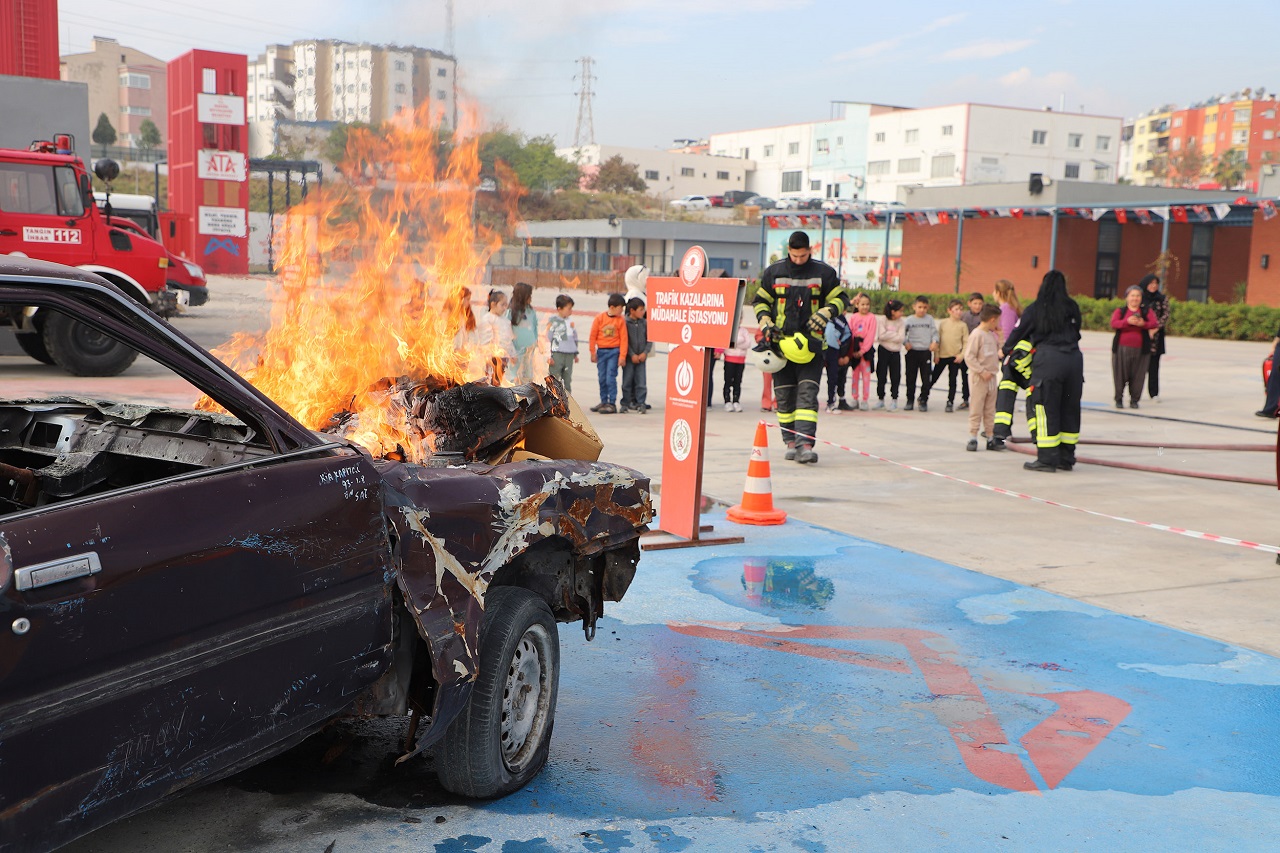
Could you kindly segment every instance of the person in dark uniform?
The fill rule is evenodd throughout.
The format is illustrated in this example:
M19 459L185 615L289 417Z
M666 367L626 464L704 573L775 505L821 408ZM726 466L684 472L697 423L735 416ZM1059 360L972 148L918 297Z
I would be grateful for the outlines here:
M782 354L787 362L773 376L773 388L777 403L778 422L788 447L785 457L806 465L817 462L818 456L814 449L818 412L819 383L824 362L822 355L824 332L828 321L848 310L848 297L832 267L812 257L808 234L797 230L788 238L788 257L765 268L753 300L753 307L765 341Z
M1064 275L1059 270L1050 270L1044 277L1035 301L1024 313L1020 325L1027 325L1026 336L1035 350L1032 358L1031 391L1028 403L1036 422L1037 459L1023 464L1027 470L1050 472L1073 469L1081 421L1081 402L1083 386L1083 359L1079 346L1082 315L1077 304L1068 294Z

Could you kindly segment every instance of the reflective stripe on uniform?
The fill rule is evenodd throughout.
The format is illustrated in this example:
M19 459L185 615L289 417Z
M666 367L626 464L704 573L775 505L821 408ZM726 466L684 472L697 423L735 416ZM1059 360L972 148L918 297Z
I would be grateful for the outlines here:
M994 423L1002 425L1012 425L1012 413L1004 412L997 411L994 416Z
M1079 433L1072 433L1062 432L1060 435L1061 442L1064 444L1076 445L1079 440Z
M818 419L818 414L816 410L798 409L794 413L794 420L799 421L803 421L816 423Z
M796 419L796 412L777 412L777 417L780 425L785 426L793 424Z
M1008 390L1017 391L1021 389L1021 386L1016 382L1012 380L1002 380L998 383L998 390Z

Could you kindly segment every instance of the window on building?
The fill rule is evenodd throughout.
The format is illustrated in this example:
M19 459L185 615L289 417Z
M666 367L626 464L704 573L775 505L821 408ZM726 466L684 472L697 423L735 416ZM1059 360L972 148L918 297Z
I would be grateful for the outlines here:
M908 129L904 131L904 142L909 144L912 143L918 143L919 137L919 129Z
M314 66L309 66L307 69L307 76L311 76L314 77L316 70Z
M716 171L716 180L730 180L730 173L727 171Z
M127 105L120 108L120 112L125 115L148 116L152 114L150 107L131 106Z
M341 85L334 85L334 93L336 94L340 94L342 90L342 89Z
M437 70L437 77L447 77L447 69L443 67L439 67Z
M680 173L682 177L695 177L695 169L691 167L681 167Z
M822 188L822 184L821 180L813 180L811 179L809 183L810 185L809 187L810 191L820 191Z
M1068 148L1078 149L1082 147L1083 135L1078 133L1068 133Z
M947 154L932 157L931 162L931 178L950 178L954 176L955 168L955 154Z
M879 160L877 161L869 161L867 165L867 171L868 175L884 175L890 173L891 160Z
M644 173L644 177L646 181L655 181L659 179L659 172L656 170L646 170Z
M980 158L981 165L986 166L999 166L999 157L991 157L985 156Z
M836 144L837 148L842 147L843 145L843 137L839 135L836 139Z
M1240 108L1233 111L1233 119L1234 123L1247 123L1250 121L1251 113L1251 108Z
M147 89L151 89L151 79L149 75L136 73L122 73L120 76L120 85L126 88Z
M360 61L360 66L363 68L369 68L369 61L367 58Z
M361 83L360 88L360 92L369 92L369 83Z
M750 159L750 147L744 148L740 150L740 157L743 159Z
M394 88L396 93L403 94L407 92L407 88L406 84L402 83L396 83Z
M336 71L340 71L342 67L341 63L339 62L335 62L334 66L334 70Z
M1249 133L1248 128L1238 128L1233 130L1232 135L1232 141L1233 145L1244 145L1248 143L1248 137Z
M447 93L443 90L436 90L436 96L437 100L444 101L447 97Z
M1064 179L1078 179L1080 174L1080 163L1066 163L1064 167Z
M1198 143L1196 136L1189 136L1187 139L1187 147L1195 147Z
M1048 132L1045 130L1033 130L1032 135L1032 145L1046 145Z
M800 191L802 186L802 171L787 171L782 173L781 179L781 188L782 192L793 192Z
M943 125L941 129L941 136L953 136L953 125Z
M1171 141L1171 147L1173 151L1179 151L1181 148L1181 139L1176 137Z
M354 83L347 85L346 90L349 93L354 93L355 89Z
M788 155L795 155L799 154L799 142L789 142L788 145Z
M886 141L886 132L876 132L874 136L874 141L878 143L882 143Z
M1111 137L1100 135L1096 137L1095 144L1095 149L1102 151L1106 151L1110 149Z
M400 71L402 72L406 70L406 64L401 60L396 60L394 63L394 67L396 71Z
M1274 137L1274 131L1269 129L1263 131L1262 134L1264 140L1272 140Z
M829 153L830 147L828 139L818 139L816 142L816 150L820 153Z
M1217 119L1217 113L1206 113L1205 120L1205 124L1215 124Z
M1273 109L1267 109L1262 114L1263 119L1275 119L1276 115L1276 111Z
M1110 182L1112 179L1112 170L1110 166L1105 165L1095 164L1094 169L1094 180L1100 182Z
M918 173L921 168L921 158L903 158L898 160L897 172L901 174L904 173Z
M774 153L774 146L770 145L764 145L763 148L763 157L768 158L772 157Z

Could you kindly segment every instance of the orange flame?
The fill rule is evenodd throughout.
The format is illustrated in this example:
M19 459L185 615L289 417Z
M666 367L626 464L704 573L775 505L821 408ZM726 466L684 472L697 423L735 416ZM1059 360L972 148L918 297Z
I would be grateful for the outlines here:
M415 462L430 454L430 446L418 446L386 386L400 377L435 380L444 386L484 380L492 371L494 348L481 343L471 305L471 291L481 283L488 259L502 245L499 234L475 223L474 210L480 175L479 142L474 114L466 118L470 129L455 132L451 147L442 144L439 124L425 108L374 131L352 128L341 170L346 180L333 180L291 210L276 234L280 271L268 332L260 336L240 334L214 352L310 429L323 429L341 412L355 413L348 435L376 455L394 454L398 445ZM216 408L207 398L198 407Z

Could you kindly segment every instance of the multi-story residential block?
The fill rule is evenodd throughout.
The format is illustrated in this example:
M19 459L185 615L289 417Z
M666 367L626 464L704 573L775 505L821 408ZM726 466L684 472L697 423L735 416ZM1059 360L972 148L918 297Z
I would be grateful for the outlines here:
M1139 116L1133 123L1134 128L1131 146L1132 165L1130 171L1132 182L1136 185L1144 186L1155 185L1160 182L1161 163L1168 156L1168 135L1173 109L1169 106L1164 106Z
M276 150L276 129L280 121L289 121L295 119L295 78L292 45L267 45L266 50L255 60L248 63L246 110L249 130L249 156L254 157L266 157Z
M729 190L749 190L748 177L754 165L753 161L736 156L722 156L708 155L700 143L672 150L648 149L595 144L557 149L557 155L581 166L585 183L602 163L618 155L626 162L635 164L650 193L669 201L687 195L717 195Z
M87 83L89 98L89 123L91 128L96 126L99 115L106 113L117 133L117 145L138 147L143 121L150 119L158 128L162 141L167 139L167 65L164 61L119 43L116 39L94 36L90 52L61 56L61 80Z
M949 186L1027 181L1036 174L1044 179L1112 183L1117 179L1122 122L1120 118L976 104L959 104L940 107L886 112L871 116L868 123L870 137L867 147L867 199L874 201L897 201L899 188Z
M304 40L293 43L294 115L298 121L323 121L380 123L405 110L415 109L426 102L444 128L457 127L457 109L455 92L456 60L450 55L419 47L358 44L334 40Z
M0 0L0 75L31 77L58 80L59 74L57 4L48 0Z
M1218 163L1230 151L1245 164L1242 175L1232 186L1250 190L1256 188L1260 168L1280 161L1280 121L1276 96L1245 90L1184 107L1164 107L1136 119L1133 150L1134 182L1138 184L1209 188L1220 187Z

